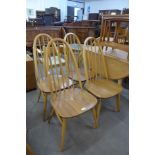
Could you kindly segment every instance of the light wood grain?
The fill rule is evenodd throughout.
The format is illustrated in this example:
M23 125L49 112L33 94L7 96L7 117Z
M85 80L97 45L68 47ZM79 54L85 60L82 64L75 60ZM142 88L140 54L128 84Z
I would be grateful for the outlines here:
M115 62L116 61L113 61L107 57L105 57L105 55L102 49L102 47L98 39L96 39L92 37L89 37L85 40L84 45L83 55L85 71L86 79L86 84L85 86L87 90L99 99L99 102L97 106L97 123L98 125L100 111L101 107L101 99L105 99L117 95L121 93L122 89L121 85L118 84L114 82L109 79L109 75L111 75L111 77L116 78L117 76L120 78L117 74L117 68L115 73L114 69L111 73L110 71L110 67L119 67L118 66L114 66ZM117 99L117 111L119 108L120 104L120 100ZM109 63L107 63L107 60L110 60ZM110 65L109 66L109 67L106 66Z
M62 125L60 150L63 151L64 149L64 143L66 127L66 122L68 118L70 118L78 116L94 108L95 112L96 111L95 107L97 103L97 99L92 95L82 88L82 84L79 69L73 52L70 46L67 42L62 39L58 38L55 38L49 42L46 51L46 69L48 80L48 85L51 92L51 104L61 125ZM76 75L77 80L79 84L79 88L76 88L74 84L69 86L69 80L71 80L67 78L70 77L72 80L74 75ZM58 67L56 64L56 52L59 62L60 66ZM64 58L65 62L63 66L60 58ZM52 54L54 58L54 62L52 64L51 58ZM69 89L65 89L65 81L68 88ZM59 91L54 91L58 89L57 88L62 89ZM53 112L51 112L51 117L53 114ZM94 117L94 122L96 122L96 120ZM59 79L60 76L62 80ZM60 45L61 47L61 52L60 49Z
M52 39L48 34L42 33L43 34L39 34L35 37L33 47L33 52L35 68L35 73L37 84L38 87L41 92L44 102L44 108L43 119L46 120L46 116L47 100L47 94L50 94L51 92L51 91L48 84L47 78L47 74L45 66L46 62L46 58L45 60L46 54L46 49L48 42ZM73 84L72 80L68 79L61 78L63 77L59 75L58 79L54 82L53 79L51 79L52 87L53 87L53 91L58 91L62 89L62 88L65 89L71 85ZM63 57L61 60L62 62L63 63L59 64L58 56L56 56L56 53L52 53L54 54L50 57L52 64L56 64L58 69L59 65L65 64ZM39 103L40 95L40 94L39 93L38 101ZM55 87L53 85L54 83L56 84ZM50 67L50 64L49 65Z
M35 70L35 74L37 85L39 89L41 92L43 99L44 103L43 120L46 120L46 116L47 104L47 94L45 93L50 93L50 91L47 85L46 84L46 79L45 62L45 54L44 50L46 49L43 49L47 46L48 42L52 39L48 34L42 33L40 34L38 34L35 38L33 44L33 52L34 62ZM40 94L39 93L38 101L39 103L40 95ZM42 61L39 60L42 59Z
M122 89L121 85L119 85L116 83L112 81L104 79L100 79L102 80L96 80L89 82L90 83L86 85L87 90L94 94L96 97L101 98L108 98L116 95L122 91Z
M77 35L73 33L67 33L64 38L64 40L68 42L70 45L73 51L76 58L77 64L78 62L78 67L80 71L80 75L81 79L82 82L86 81L85 75L84 72L83 59L82 55L83 49L83 43L82 45ZM75 73L73 73L73 80L75 81L79 81L76 79L78 79Z
M58 113L61 117L68 118L77 116L85 112L86 112L91 109L96 105L97 101L97 99L89 93L87 91L77 88L73 88L75 89L68 89L63 92L59 92L57 95L58 97L52 102L51 100L51 103L54 108Z

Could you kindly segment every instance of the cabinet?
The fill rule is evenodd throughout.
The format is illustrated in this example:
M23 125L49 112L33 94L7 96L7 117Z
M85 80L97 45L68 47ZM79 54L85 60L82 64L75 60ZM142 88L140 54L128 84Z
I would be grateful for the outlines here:
M26 91L28 91L36 88L36 82L34 70L34 63L32 58L27 54L26 57Z

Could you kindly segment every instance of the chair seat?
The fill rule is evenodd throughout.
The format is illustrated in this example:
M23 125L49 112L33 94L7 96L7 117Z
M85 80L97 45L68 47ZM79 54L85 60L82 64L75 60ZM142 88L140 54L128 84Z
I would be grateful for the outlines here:
M89 84L86 85L87 90L96 96L96 97L101 98L108 98L114 96L118 94L122 91L122 86L110 80L103 79L101 80L90 81Z
M83 82L86 81L84 69L82 68L83 69L79 69L80 76L80 80ZM72 72L74 73L70 73L69 78L70 78L75 81L79 81L77 76L76 72Z
M59 78L59 83L57 79L55 82L56 86L56 89L54 88L53 87L53 91L57 91L68 87L72 85L73 85L73 81L71 79L67 79L65 78L63 82L61 75ZM44 92L46 93L50 93L51 92L49 88L47 79L42 79L44 80L40 80L40 82L38 84L39 89ZM52 87L54 85L52 80L52 85L53 83Z
M56 98L53 102L53 100L51 100L51 103L53 107L61 117L67 118L74 117L83 113L89 110L94 107L97 103L97 99L92 95L86 91L82 89L76 88L72 88L70 89L66 89L65 91L59 92L58 93Z

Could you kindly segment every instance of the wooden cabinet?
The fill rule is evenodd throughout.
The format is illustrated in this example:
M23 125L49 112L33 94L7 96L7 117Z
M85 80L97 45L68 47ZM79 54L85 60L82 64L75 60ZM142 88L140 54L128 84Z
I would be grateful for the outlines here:
M36 88L36 82L34 68L34 63L32 58L28 55L26 55L26 91L28 91Z
M89 27L75 26L64 26L64 27L66 31L66 33L67 33L71 32L76 34L79 38L82 44L83 42L84 44L84 42L86 38L92 36L90 37L95 37L95 32L96 28L94 27Z
M36 35L40 34L41 33L46 33L50 35L50 36L54 38L59 37L57 38L62 38L64 37L63 28L60 26L41 26L39 27L27 27L26 30L26 47L32 48L34 39Z

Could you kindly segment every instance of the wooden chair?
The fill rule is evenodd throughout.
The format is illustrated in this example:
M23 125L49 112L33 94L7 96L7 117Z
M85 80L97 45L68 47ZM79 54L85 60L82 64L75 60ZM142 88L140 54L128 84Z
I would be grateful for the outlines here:
M47 96L50 92L50 90L47 81L47 76L45 70L45 59L46 51L45 49L48 43L52 38L47 34L43 33L39 34L35 37L33 45L33 53L35 68L35 74L37 85L40 91L38 98L38 103L41 95L43 96L44 104L43 120L46 120L47 103ZM53 64L54 62L53 57L51 57L51 60ZM59 89L60 88L55 88L57 89L53 91L58 91ZM58 60L56 60L57 65L59 65ZM71 86L72 82L70 79L70 84ZM62 58L63 62L64 64L64 60ZM56 57L57 59L59 58L57 57Z
M87 81L86 80L84 73L83 59L82 54L83 50L83 46L80 41L77 35L73 33L67 33L64 38L65 41L69 43L73 51L75 56L78 63L78 67L80 71L80 75L82 83L83 82ZM78 81L78 79L75 75L74 73L73 80Z
M49 88L47 84L47 81L45 73L45 66L44 62L45 54L43 52L43 48L47 46L48 42L52 39L48 34L43 33L39 34L35 37L33 44L33 53L35 68L35 74L37 86L40 91L38 98L38 103L41 95L43 96L44 103L44 107L43 118L45 121L46 117L47 101L47 94L51 93L50 92Z
M120 112L120 94L122 90L122 89L121 85L118 84L109 79L108 76L107 64L106 63L104 53L102 52L102 48L99 43L96 39L92 37L88 37L85 41L84 44L84 48L83 55L85 71L86 79L86 84L85 86L87 90L99 99L99 103L97 105L97 123L98 123L101 106L101 99L104 99L109 98L113 96L116 96L117 98L116 107L118 112L119 110Z
M59 120L61 125L62 125L61 134L61 143L60 147L62 152L64 148L64 142L66 127L67 120L70 118L78 116L92 109L94 121L94 127L96 127L96 122L97 120L95 107L97 103L97 99L92 95L82 88L82 84L80 78L80 76L76 60L72 50L68 43L62 39L55 38L48 43L46 57L46 64L48 79L48 83L51 93L51 103L52 107L51 114L49 121L52 117L54 113L55 113ZM74 85L70 86L68 76L71 75L71 78L73 78L73 73L76 73L77 78L78 76L79 88ZM55 65L57 64L52 64L50 57L53 55L55 60L56 52L59 59L60 66ZM61 86L59 78L61 78L62 79L63 87L65 84L68 89L61 89L61 91L54 91L57 87L61 88ZM61 57L65 59L65 65L63 66L61 61ZM63 46L63 53L59 50L59 46ZM65 83L65 79L68 79L66 82Z

